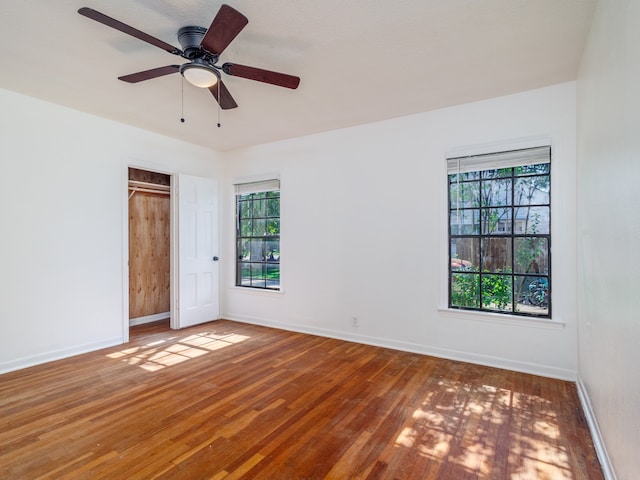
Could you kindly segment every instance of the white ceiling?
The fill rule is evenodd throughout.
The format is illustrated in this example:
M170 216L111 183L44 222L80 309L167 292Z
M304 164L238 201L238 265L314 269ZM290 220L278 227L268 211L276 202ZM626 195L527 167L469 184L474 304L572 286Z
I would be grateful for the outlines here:
M217 129L218 107L209 92L184 84L184 123L180 123L182 80L179 73L131 85L118 80L118 76L165 65L183 63L181 58L77 14L78 7L88 6L178 47L176 31L187 24L208 27L223 1L217 0L4 0L0 7L0 87L218 150L227 150L387 119L574 80L597 0L226 0L232 6L248 17L249 23L221 56L220 63L228 61L301 76L300 88L291 90L226 75L223 80L240 107L221 112L222 127Z

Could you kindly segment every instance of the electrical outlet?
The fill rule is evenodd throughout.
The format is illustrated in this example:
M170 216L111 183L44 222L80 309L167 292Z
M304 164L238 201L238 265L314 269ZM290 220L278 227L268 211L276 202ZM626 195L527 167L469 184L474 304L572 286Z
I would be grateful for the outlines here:
M358 327L358 318L357 316L353 316L352 319L352 326L354 327Z

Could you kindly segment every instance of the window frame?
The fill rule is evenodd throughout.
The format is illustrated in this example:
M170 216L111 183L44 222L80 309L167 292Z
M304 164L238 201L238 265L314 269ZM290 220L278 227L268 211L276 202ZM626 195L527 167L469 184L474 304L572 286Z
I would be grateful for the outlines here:
M281 267L281 194L279 178L268 178L263 180L257 180L234 183L235 190L234 195L235 231L235 264L234 287L256 292L282 292ZM256 240L260 240L262 250L261 259L257 261L251 260L251 250L249 260L243 258L241 247L242 241L248 241L251 249L255 246L251 244ZM269 242L277 241L277 259L268 260L265 249ZM254 265L261 265L264 285L254 284L252 273ZM277 285L269 286L267 274L269 266L277 266ZM252 223L256 220L265 222L265 232L261 235L255 234ZM269 215L268 200L278 200L278 216ZM251 202L251 216L244 219L241 213L242 204ZM268 222L277 220L277 234L268 234L266 230ZM256 202L265 201L263 214L256 216L253 208ZM243 235L242 220L250 221L252 227L250 235ZM242 267L249 266L250 271L249 278L249 284L243 283ZM247 199L241 197L252 197Z
M552 321L552 308L551 215L552 178L551 145L517 148L482 154L463 156L447 156L447 272L447 306L452 311L465 311L480 314L497 314L502 317L509 316L522 317L530 319ZM452 231L452 212L460 213L460 205L452 205L452 185L464 183L471 185L476 184L478 191L478 205L467 206L466 210L477 210L481 220L483 211L497 206L484 204L482 199L483 183L492 179L480 173L503 169L511 169L509 176L503 178L510 180L509 189L509 202L497 208L504 208L510 210L507 218L498 220L495 230L484 231L482 221L478 220L477 232L473 232L473 224L470 232ZM516 248L517 239L523 238L546 242L546 250L542 250L546 263L546 273L523 271L517 269ZM483 279L492 276L510 276L510 302L502 308L492 307L483 303ZM548 192L547 203L532 202L530 197L527 204L516 203L516 179L531 177L546 177ZM488 243L493 239L507 239L509 253L505 257L509 257L510 271L498 271L483 270L483 258L488 250L483 253L483 244ZM454 267L453 243L456 238L477 240L478 267L467 274L460 266ZM516 212L523 207L542 207L548 209L548 233L527 232L519 221ZM473 279L477 293L477 305L460 305L454 303L453 292L454 278L459 272ZM545 312L527 311L519 310L524 304L523 300L524 296L523 287L527 281L532 283L536 277L545 281L547 285L542 284ZM535 172L517 175L517 168L548 163L547 171L543 173ZM544 149L547 151L547 159L542 161L525 160L525 156L530 153L534 156ZM460 162L466 162L464 173L475 173L478 177L461 181ZM498 227L502 222L511 232L500 231ZM457 172L452 172L452 161L457 161ZM522 281L520 288L516 289L516 280ZM456 175L455 181L450 180L452 175ZM522 161L516 160L522 154ZM458 229L465 226L458 223Z

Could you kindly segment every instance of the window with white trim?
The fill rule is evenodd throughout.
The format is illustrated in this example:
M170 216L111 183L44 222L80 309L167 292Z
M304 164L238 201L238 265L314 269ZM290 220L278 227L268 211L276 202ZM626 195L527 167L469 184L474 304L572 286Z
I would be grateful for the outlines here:
M280 181L276 179L235 185L236 209L236 286L273 290L280 290Z
M547 146L512 151L447 159L448 180L449 246L448 266L449 274L448 302L449 308L502 313L547 318L551 317L551 208L550 176L551 148Z

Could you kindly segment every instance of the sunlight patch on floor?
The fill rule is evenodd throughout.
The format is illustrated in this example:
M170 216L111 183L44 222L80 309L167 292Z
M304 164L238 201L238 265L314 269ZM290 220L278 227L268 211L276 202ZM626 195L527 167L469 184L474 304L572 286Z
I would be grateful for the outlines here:
M184 337L174 337L171 343L163 347L168 342L164 340L151 342L143 346L127 348L107 355L110 359L120 359L128 364L137 366L147 371L152 372L196 358L200 357L214 351L243 342L251 337L238 334L226 334L222 335L211 332L202 332L204 333L191 334Z
M558 415L549 401L541 397L486 385L474 387L457 382L439 382L437 391L431 392L413 412L400 429L395 442L395 447L415 450L418 455L440 462L447 461L460 465L464 470L481 478L490 479L495 472L496 444L486 439L495 438L495 432L506 422L517 425L517 434L511 434L503 447L508 447L508 459L502 467L508 470L512 479L548 479L573 480L567 448L558 441L562 437L558 424Z

